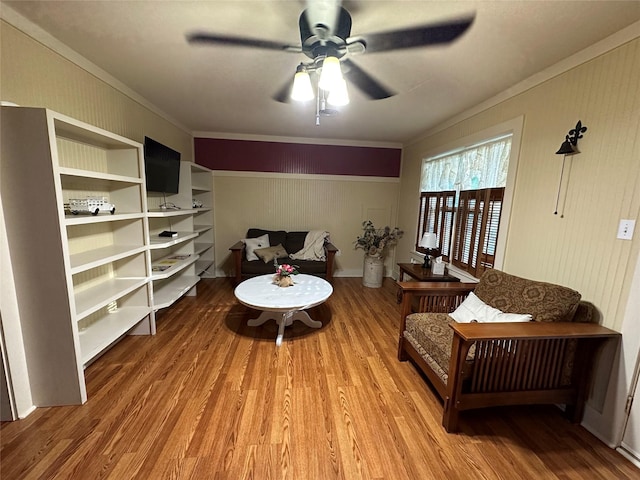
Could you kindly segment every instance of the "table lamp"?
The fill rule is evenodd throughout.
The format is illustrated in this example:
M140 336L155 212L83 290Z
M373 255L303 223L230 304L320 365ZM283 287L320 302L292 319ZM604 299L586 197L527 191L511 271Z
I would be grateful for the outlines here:
M425 256L423 266L424 270L430 268L430 263L431 255L438 252L437 238L435 233L424 233L419 243L419 246L427 250Z

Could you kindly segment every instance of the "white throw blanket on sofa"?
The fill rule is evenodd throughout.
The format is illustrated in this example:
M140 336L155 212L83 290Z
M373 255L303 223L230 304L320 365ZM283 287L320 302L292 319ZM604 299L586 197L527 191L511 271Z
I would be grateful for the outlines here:
M328 239L330 233L320 230L310 230L305 237L304 247L299 251L290 255L291 258L295 260L305 260L326 261L326 257L324 247L325 239Z

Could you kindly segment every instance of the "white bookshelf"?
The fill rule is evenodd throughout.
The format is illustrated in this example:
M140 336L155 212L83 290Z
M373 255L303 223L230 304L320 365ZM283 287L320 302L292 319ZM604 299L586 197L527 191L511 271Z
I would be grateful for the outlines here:
M204 278L215 278L214 224L213 172L208 168L195 164L191 164L191 188L193 200L198 206L194 205L196 212L194 215L194 229L199 235L195 242L195 252L199 254L200 258L196 265L196 273Z
M46 109L2 106L2 200L16 288L33 400L36 406L79 404L87 400L83 369L126 334L154 334L155 328L151 287L151 264L144 178L143 149L141 144ZM88 196L105 197L116 206L115 213L81 214L73 215L63 207L71 199L83 199Z
M153 301L155 310L169 307L184 295L196 295L196 285L200 278L196 271L196 263L199 257L194 248L194 240L200 236L194 227L194 218L198 213L197 209L192 208L192 173L191 162L182 161L180 167L180 175L178 193L165 198L156 193L148 193L148 204L157 204L161 200L174 205L178 208L150 208L147 213L150 237L150 249L152 270L173 257L178 256L188 256L186 259L176 262L164 271L152 271ZM166 230L176 232L176 237L160 237L160 233Z

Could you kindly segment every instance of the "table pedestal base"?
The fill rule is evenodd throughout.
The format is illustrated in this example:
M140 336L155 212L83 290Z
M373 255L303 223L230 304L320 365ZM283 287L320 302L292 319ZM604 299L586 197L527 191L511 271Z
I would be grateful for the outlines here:
M322 326L322 322L311 319L305 310L295 310L293 311L284 312L270 311L263 311L258 318L254 319L248 320L247 325L252 327L259 326L272 319L279 325L278 334L276 338L276 345L281 347L285 327L290 325L297 320L312 328L319 328Z

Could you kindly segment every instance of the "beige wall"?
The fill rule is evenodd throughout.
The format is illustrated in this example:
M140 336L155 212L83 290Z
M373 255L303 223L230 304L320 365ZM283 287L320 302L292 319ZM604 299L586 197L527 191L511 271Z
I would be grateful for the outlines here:
M524 124L504 266L505 272L566 285L581 292L584 299L593 303L602 312L604 325L620 330L636 258L640 247L640 230L631 242L615 239L619 219L637 219L640 208L640 96L637 82L640 77L640 39L631 42L439 132L404 148L398 222L410 231L397 248L398 260L407 260L415 239L420 166L425 153L464 137L524 114ZM581 154L568 158L565 173L568 182L564 218L553 214L563 157L554 154L566 134L580 119L589 129L579 143Z
M105 82L18 30L3 20L0 24L0 99L23 106L44 107L142 143L147 135L181 152L183 160L192 161L192 135L178 127Z
M244 236L248 228L279 229L290 231L305 231L311 229L323 229L330 232L331 240L342 252L336 259L336 276L362 276L363 258L362 250L354 250L353 243L357 236L362 233L361 225L364 220L371 219L376 226L395 225L399 181L395 179L316 175L294 175L233 172L216 172L214 176L216 244L216 264L227 275L231 275L232 265L228 248ZM392 264L390 255L387 261L386 273L390 276Z

